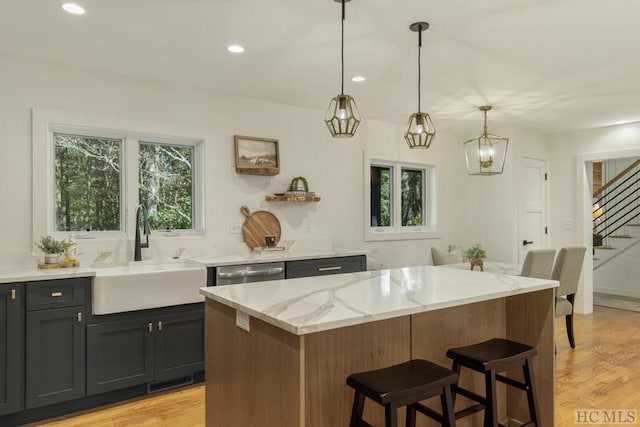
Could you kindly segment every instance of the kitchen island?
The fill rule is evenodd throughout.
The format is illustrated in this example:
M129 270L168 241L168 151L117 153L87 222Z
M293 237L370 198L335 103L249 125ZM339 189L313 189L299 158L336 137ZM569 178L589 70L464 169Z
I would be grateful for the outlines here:
M424 358L449 367L450 361L445 358L446 349L497 337L505 337L537 347L539 352L534 363L534 378L540 405L541 426L553 426L554 364L553 326L553 308L555 281L423 266L227 286L202 288L201 292L206 298L206 426L334 427L347 425L354 392L344 383L350 373L387 366L414 358ZM526 402L523 392L501 389L500 394L500 416L521 419ZM375 404L366 404L365 416L376 425L383 425L383 411ZM464 371L461 380L467 387L482 391L483 379ZM458 425L480 425L481 413L459 421ZM423 418L418 425L427 425ZM461 397L456 405L465 403Z

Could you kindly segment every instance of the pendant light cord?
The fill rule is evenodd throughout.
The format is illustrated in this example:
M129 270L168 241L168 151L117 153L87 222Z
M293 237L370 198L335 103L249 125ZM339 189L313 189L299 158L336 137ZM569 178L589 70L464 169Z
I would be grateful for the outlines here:
M344 95L344 32L345 10L345 0L342 0L342 9L341 32L341 95Z
M418 55L418 113L422 112L421 111L421 58L422 36L422 30L421 28L418 32L418 48L419 46Z

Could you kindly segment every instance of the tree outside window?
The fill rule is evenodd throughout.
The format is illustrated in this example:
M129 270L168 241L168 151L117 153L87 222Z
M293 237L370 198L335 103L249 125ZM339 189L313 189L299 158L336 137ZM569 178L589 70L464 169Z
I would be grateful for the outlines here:
M122 169L125 144L134 143L138 148L137 168L138 178L138 192L128 202L134 205L141 204L148 208L150 228L158 230L193 230L195 221L193 208L194 190L194 171L195 145L165 144L104 137L87 136L53 132L55 159L55 232L124 231L122 225L124 175Z
M102 138L55 133L53 134L55 157L55 223L56 231L87 231L91 230L112 231L121 229L120 200L122 139Z
M189 146L172 145L141 142L139 146L139 203L148 208L149 224L152 229L160 229L181 230L193 228L193 196L193 172L192 168L194 153L193 147Z
M426 191L427 167L421 168L397 163L387 162L390 164L370 164L370 215L371 219L370 226L376 228L421 227L425 225L427 208L426 203Z

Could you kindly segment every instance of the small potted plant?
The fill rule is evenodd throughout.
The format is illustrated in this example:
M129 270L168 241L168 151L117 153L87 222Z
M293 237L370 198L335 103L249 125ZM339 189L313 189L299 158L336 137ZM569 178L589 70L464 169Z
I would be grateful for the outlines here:
M40 237L40 241L35 243L40 250L44 252L45 256L45 264L55 264L59 263L60 255L63 253L67 246L67 242L63 240L57 240L50 235Z
M464 259L470 262L470 269L473 270L476 266L480 267L480 270L483 271L483 261L486 257L486 251L479 245L481 244L476 244L464 252Z

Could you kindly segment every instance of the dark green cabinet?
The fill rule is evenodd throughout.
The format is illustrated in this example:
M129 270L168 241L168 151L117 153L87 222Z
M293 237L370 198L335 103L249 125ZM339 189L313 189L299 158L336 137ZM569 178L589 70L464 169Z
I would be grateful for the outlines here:
M155 334L154 371L156 382L188 375L204 370L204 310L190 312L166 315L156 321L157 333Z
M108 321L87 326L87 394L95 394L141 384L163 381L188 376L204 370L204 310L200 309L181 313L165 313L160 309L150 313L144 313L126 320Z
M73 278L26 283L25 382L25 408L29 409L62 402L86 396L86 366L85 351L86 345L85 314L85 289L88 279L82 278Z
M285 273L287 279L305 277L347 273L362 271L366 270L366 255L357 255L355 256L350 256L312 259L304 260L287 261L285 265Z
M150 382L153 378L153 319L145 317L135 319L102 323L87 326L87 393L90 395Z
M22 410L24 406L24 313L23 283L17 284L0 284L0 415L6 414Z

